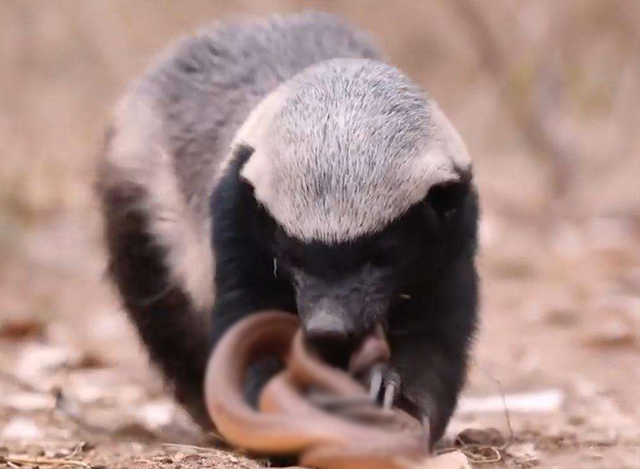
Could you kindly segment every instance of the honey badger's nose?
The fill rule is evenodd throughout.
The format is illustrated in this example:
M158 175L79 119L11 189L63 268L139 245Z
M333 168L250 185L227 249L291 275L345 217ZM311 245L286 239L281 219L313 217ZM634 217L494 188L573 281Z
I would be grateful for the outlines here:
M310 345L328 362L338 366L342 366L348 362L351 353L355 347L355 335L353 330L344 319L338 315L323 311L312 315L304 324L305 337Z
M347 340L350 332L344 320L335 314L323 311L315 314L308 320L305 326L305 331L307 339L312 343L325 341L330 342L339 342Z

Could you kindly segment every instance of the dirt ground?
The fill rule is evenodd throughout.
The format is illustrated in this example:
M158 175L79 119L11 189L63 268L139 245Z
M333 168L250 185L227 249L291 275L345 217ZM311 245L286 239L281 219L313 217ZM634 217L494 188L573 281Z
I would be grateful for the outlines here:
M640 355L639 301L636 292L640 281L639 224L593 220L588 227L565 227L567 233L558 233L555 248L542 247L534 226L506 227L503 235L486 214L483 228L487 240L479 260L483 285L483 326L477 340L470 381L460 408L449 430L449 440L463 428L497 428L510 443L501 453L502 461L494 466L633 469L640 467ZM3 321L0 334L0 455L16 454L58 456L111 468L230 467L259 467L257 463L236 455L193 447L216 447L215 438L202 434L171 401L147 361L108 288L101 282L100 262L94 259L96 248L46 231L34 234L33 246L46 245L26 265L22 257L11 262L4 258L2 274L3 308L18 310L25 294L42 302L32 316L15 315ZM81 265L52 265L47 256L57 257L69 250L85 259ZM578 236L581 249L566 255L563 237ZM45 313L52 308L63 313L54 319ZM65 232L82 232L82 226L67 226ZM502 403L501 395L507 396L508 420ZM32 269L39 271L36 282L30 273Z
M503 10L482 11L476 2L427 2L419 8L410 2L364 7L364 3L271 1L259 7L251 2L190 2L183 8L172 2L40 2L0 2L0 71L0 85L13 91L0 97L0 467L213 468L258 468L271 464L223 449L216 436L203 434L173 402L145 355L103 275L104 262L99 219L91 193L91 174L109 109L126 84L165 43L210 18L323 6L372 31L392 59L429 89L462 132L472 152L483 207L479 269L482 282L482 326L475 345L469 383L442 445L450 447L461 430L496 428L505 442L483 452L479 467L597 469L640 469L640 136L636 130L640 119L640 60L637 56L640 32L625 21L639 5L634 2L552 2L499 2ZM560 52L545 63L549 44ZM427 16L434 19L432 28L421 27Z

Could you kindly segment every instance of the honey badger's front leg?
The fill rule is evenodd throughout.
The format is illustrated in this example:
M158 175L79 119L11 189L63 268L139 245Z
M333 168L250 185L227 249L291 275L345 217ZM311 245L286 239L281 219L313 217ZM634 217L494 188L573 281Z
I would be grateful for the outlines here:
M395 353L387 373L391 376L398 376L400 388L397 400L399 406L429 424L430 440L432 445L441 438L456 405L459 393L464 383L466 366L466 353L461 350L453 350L442 344L433 345L426 342L429 338L419 335L403 337L401 345L396 346Z
M397 324L395 331L392 325L387 335L391 349L391 360L381 371L380 378L372 377L372 384L376 389L381 402L392 396L396 404L416 417L428 420L431 444L437 442L442 436L454 410L465 379L469 350L477 322L476 309L477 304L476 277L471 261L463 261L454 263L438 287L416 299L411 310L403 314L401 330Z
M390 363L380 365L370 372L369 379L370 395L375 398L387 409L394 403L422 421L427 427L431 445L441 438L457 402L458 395L463 385L466 372L466 354L463 350L451 349L443 344L435 344L431 337L420 334L398 336L394 341L394 353Z

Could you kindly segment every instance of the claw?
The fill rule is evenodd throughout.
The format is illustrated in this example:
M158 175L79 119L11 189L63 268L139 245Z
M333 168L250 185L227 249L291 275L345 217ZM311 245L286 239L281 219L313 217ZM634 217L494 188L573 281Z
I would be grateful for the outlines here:
M396 391L396 383L390 381L385 387L383 401L383 409L390 410L394 402Z
M382 385L383 379L383 375L381 367L376 367L373 372L370 384L369 392L369 396L372 400L376 400L380 392Z
M427 415L423 415L421 419L422 426L424 431L424 437L425 445L428 449L429 448L431 443L430 441L431 437L431 429L430 420L428 416Z

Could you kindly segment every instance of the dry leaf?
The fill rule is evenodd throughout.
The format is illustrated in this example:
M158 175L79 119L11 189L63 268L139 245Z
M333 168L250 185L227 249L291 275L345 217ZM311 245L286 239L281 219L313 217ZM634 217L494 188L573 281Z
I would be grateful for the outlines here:
M37 338L42 337L44 330L44 324L32 318L14 318L5 320L0 325L0 338L14 340L23 340L29 338Z
M485 446L500 447L504 445L506 441L504 437L500 431L494 428L478 429L470 428L464 430L458 434L456 439L457 443L464 445L480 445Z

